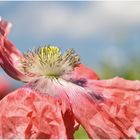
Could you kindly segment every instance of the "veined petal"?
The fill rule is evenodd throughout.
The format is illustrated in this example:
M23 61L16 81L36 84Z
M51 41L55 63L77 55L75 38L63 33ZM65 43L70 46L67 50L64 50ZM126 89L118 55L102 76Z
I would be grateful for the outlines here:
M60 79L45 79L40 78L27 84L24 88L19 90L20 92L16 92L11 94L4 98L0 104L1 110L0 120L6 114L12 113L16 117L17 113L15 114L14 108L21 111L19 108L23 110L27 110L28 106L33 111L27 111L26 115L24 115L22 119L26 119L27 113L28 114L35 114L33 113L29 113L35 111L39 117L38 119L31 118L29 122L24 120L25 124L22 125L14 123L14 127L12 127L14 130L11 129L11 124L7 119L8 124L6 124L6 128L10 127L10 129L3 128L4 124L2 124L1 129L0 135L4 138L3 134L5 131L5 138L13 138L11 137L17 138L16 136L24 138L54 138L55 133L48 137L48 131L46 132L45 130L51 130L49 129L42 130L42 128L50 127L50 126L37 120L42 117L40 111L45 109L40 107L42 105L47 105L43 102L49 103L51 102L47 99L51 99L58 103L53 105L56 107L59 105L59 112L61 112L63 125L65 129L65 138L72 138L73 134L75 130L75 120L82 125L86 130L90 138L136 138L137 134L139 130L139 119L137 115L139 116L139 111L138 114L132 112L133 107L129 109L130 108L126 109L127 107L112 100L110 100L114 98L108 98L102 89L102 86L96 86L98 85L102 85L103 81L99 82L95 80L90 81L94 90L89 89L89 87L81 87L70 82ZM35 135L31 134L32 128L35 132L39 132ZM63 138L63 135L60 136L57 132L57 138ZM38 102L38 96L41 97L39 104ZM24 125L27 126L23 129L21 129ZM8 130L10 130L12 130L10 135ZM128 116L124 116L126 112ZM51 115L52 120L55 120ZM5 118L4 119L0 122L4 122ZM31 98L30 102L27 101ZM45 112L51 112L49 110ZM21 113L22 116L25 113ZM54 116L58 116L55 113ZM90 82L88 80L87 84ZM107 88L109 85L107 83ZM52 104L50 106L54 107ZM35 104L37 106L34 108ZM104 88L105 90L106 83ZM134 120L134 123L131 122ZM26 134L26 137L23 135ZM24 99L22 102L22 98ZM49 134L53 131L49 132ZM16 130L16 132L13 131Z
M22 64L18 61L23 57L21 53L15 46L15 45L10 42L7 38L7 36L10 30L11 25L12 24L1 19L0 20L0 64L2 67L6 72L8 74L15 79L25 81L29 81L32 77L32 76L30 77L25 75L19 68L21 65Z
M103 106L102 109L103 110L107 112L108 112L108 114L114 118L115 118L113 122L121 131L125 133L127 137L124 136L123 138L137 138L138 134L140 131L140 109L139 111L140 105L140 81L136 81L124 80L126 79L115 77L117 78L115 78L108 80L99 80L101 81L93 80L89 80L87 83L87 88L88 86L91 90L92 88L94 92L101 96L105 97L106 101Z
M70 110L66 110L65 113L62 111L63 105L65 103L63 103L55 97L45 94L38 93L30 89L26 88L21 88L11 93L7 96L1 100L0 105L1 110L0 113L0 138L28 138L26 139L34 138L32 139L41 138L39 139L44 138L48 139L49 138L53 139L66 138L73 138L73 135L69 135L71 131L71 126L73 126L73 117L71 117L72 113L68 111ZM67 128L68 130L70 132L67 132ZM69 123L68 125L68 121L69 119Z
M115 124L116 119L109 114L109 113L102 109L104 105L106 102L104 97L98 97L98 94L94 93L90 90L73 84L71 83L67 83L64 81L62 81L63 88L64 88L68 96L71 103L74 115L78 122L84 127L88 134L90 138L102 138L106 139L111 138L129 138L126 133L122 131L119 126Z
M38 79L32 81L24 86L26 88L36 91L36 92L51 96L52 97L58 99L60 104L61 104L61 110L63 117L65 125L67 137L69 138L73 138L73 137L75 130L77 130L79 126L79 122L78 124L74 117L69 99L65 90L63 87L63 84L61 84L62 79L58 79L52 78L53 79L48 79L41 77L40 78L36 78Z
M61 79L51 79L47 80L47 82L42 81L42 82L38 80L37 81L33 81L33 83L30 83L28 88L34 89L39 92L42 93L51 93L50 96L62 98L60 99L65 102L67 107L69 106L69 101L70 103L70 107L72 110L74 114L75 118L86 130L90 138L136 138L136 132L133 126L131 126L131 121L128 119L123 121L128 121L128 122L125 126L122 121L115 116L110 112L108 106L112 103L115 105L116 102L112 102L112 101L107 99L102 93L98 94L98 90L94 90L94 91L87 87L82 87L66 81ZM65 106L61 111L65 112ZM72 131L73 133L75 129L73 127ZM46 86L47 87L43 88L45 84ZM135 120L135 122L137 121L139 120ZM42 78L39 79L42 80ZM129 127L129 132L128 130Z

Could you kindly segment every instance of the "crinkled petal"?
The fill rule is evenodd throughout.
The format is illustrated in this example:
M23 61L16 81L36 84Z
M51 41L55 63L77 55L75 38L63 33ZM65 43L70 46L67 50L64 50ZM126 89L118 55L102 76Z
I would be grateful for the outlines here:
M31 83L30 87L34 88L39 89L39 87L42 87L40 90L41 92L44 91L43 93L48 93L47 90L52 92L52 96L60 97L61 99L67 103L66 101L68 98L68 102L69 102L75 118L77 122L83 126L87 132L90 138L117 138L135 138L135 136L133 135L128 134L127 130L118 119L113 116L112 115L105 107L108 106L108 100L103 95L96 92L87 87L82 87L74 84L70 82L66 82L65 80L59 79L54 82L54 80L50 80L47 80L47 83L42 82L38 80L33 82L37 84L33 86ZM43 85L47 85L48 88L43 88ZM134 130L135 129L131 128L132 132L133 134ZM97 81L99 80L94 80ZM53 81L53 85L52 82L52 81ZM61 109L64 110L66 109Z
M92 92L98 94L99 97L104 97L104 102L101 108L104 112L106 112L113 118L112 122L113 122L115 127L113 128L112 126L112 129L116 129L116 128L120 130L124 133L123 137L119 137L119 134L117 138L136 138L138 137L138 133L140 133L140 109L139 111L140 105L140 81L136 81L124 80L126 79L116 77L116 78L108 80L102 80L96 81L98 80L92 80L87 82L87 86L93 90L95 92ZM91 96L93 96L92 93ZM112 136L111 136L112 138L114 137Z
M96 93L92 93L93 91L84 88L73 84L71 83L62 82L62 85L64 85L65 90L68 96L71 103L74 115L78 122L84 127L88 134L90 138L102 138L106 139L111 138L128 138L128 136L121 130L119 126L115 124L114 119L116 122L116 119L109 114L109 113L102 109L102 108L105 103L104 97L100 97L100 99Z
M10 42L7 38L7 36L10 30L11 25L12 24L1 19L0 20L0 64L2 67L6 72L8 74L15 79L25 81L25 82L28 81L34 77L32 75L28 76L23 73L20 69L21 64L19 60L23 57L19 50L15 47L15 45Z
M66 131L68 138L73 138L73 135L75 131L79 128L79 122L78 124L74 117L69 99L65 90L61 84L61 80L55 79L48 79L41 77L40 78L36 78L38 79L32 81L24 86L26 88L37 91L37 92L42 93L46 95L48 95L54 98L60 99L59 100L60 105L61 103L61 110L62 112L65 125Z
M1 100L0 105L1 110L0 113L0 138L28 138L26 139L35 138L33 139L40 138L46 138L44 139L53 138L74 138L67 133L68 128L70 132L71 131L69 126L70 126L72 118L71 119L71 114L72 113L67 110L65 113L61 113L63 112L61 108L63 104L57 99L51 96L35 92L30 89L26 88L21 88L11 93L7 96ZM70 122L67 121L69 120Z

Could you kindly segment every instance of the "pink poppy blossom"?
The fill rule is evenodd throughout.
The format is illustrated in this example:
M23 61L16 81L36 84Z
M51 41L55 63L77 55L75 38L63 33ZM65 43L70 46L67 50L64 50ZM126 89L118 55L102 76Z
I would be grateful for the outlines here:
M62 54L59 48L54 46L45 46L33 51L31 51L26 54L21 54L13 44L8 40L7 36L10 29L10 24L2 19L0 21L0 64L5 71L11 76L26 83L23 87L12 92L0 101L0 138L35 138L33 139L42 138L73 138L73 135L80 125L84 127L90 139L91 138L137 138L137 136L140 131L140 111L138 110L140 101L140 81L130 81L120 78L116 78L109 80L100 80L95 72L80 63L79 56L71 49Z

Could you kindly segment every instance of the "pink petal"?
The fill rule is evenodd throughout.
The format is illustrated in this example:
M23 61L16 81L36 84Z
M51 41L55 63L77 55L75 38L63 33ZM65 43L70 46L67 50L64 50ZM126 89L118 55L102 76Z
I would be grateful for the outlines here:
M106 110L102 109L103 105L105 104L104 99L104 98L99 99L97 98L96 100L96 94L91 91L90 89L86 89L79 86L75 85L71 83L67 83L63 82L64 83L61 83L65 89L66 93L69 98L75 117L80 124L84 127L88 134L90 138L105 138L103 139L112 138L128 138L128 137L121 129L120 131L120 127L114 123L114 119L116 122L116 119L109 114ZM92 95L90 94L94 94L94 97L93 99Z
M69 74L64 75L62 76L64 80L65 79L67 81L71 81L71 82L81 86L85 86L86 82L86 81L91 79L91 80L95 79L93 80L99 80L99 76L91 69L90 68L85 66L86 65L80 64L76 67L75 67L74 71L73 71Z
M0 16L0 34L5 37L7 36L9 32L12 25L11 23L5 22Z
M25 81L30 81L28 80L32 79L32 75L31 77L25 75L20 69L21 64L19 60L22 58L22 54L20 52L15 46L15 45L10 42L7 38L7 36L10 30L11 24L1 19L0 20L0 64L7 74L8 74L15 79Z
M7 39L8 34L10 31L10 27L11 29L12 24L0 18L0 44L2 48L4 46L5 49L8 53L9 55L11 52L11 58L13 54L14 56L15 54L15 57L19 58L17 57L22 57L22 55L18 49L16 48L14 44L13 44L8 40Z
M112 117L111 122L113 122L115 126L114 129L112 126L112 130L118 129L125 134L120 137L119 134L117 138L135 138L137 137L139 132L140 132L140 109L139 111L140 105L140 81L132 81L126 80L122 78L113 78L115 79L107 80L102 80L96 81L98 80L92 80L87 82L87 86L92 89L93 89L94 93L98 94L98 96L105 97L104 102L100 108L104 112L108 112L106 113L110 116L108 117ZM113 137L111 136L111 138L115 138Z
M73 119L70 111L66 109L65 113L62 113L62 111L63 103L59 100L56 98L44 94L38 93L26 88L21 88L10 94L1 100L0 105L1 110L0 113L0 138L31 138L35 138L33 139L40 138L53 138L51 139L56 138L56 139L61 138L71 138L74 136L69 134L74 131L70 129L72 125L73 127Z
M99 78L97 74L91 69L90 68L85 66L86 65L81 64L77 67L75 67L74 72L72 74L72 78L75 79L79 79L83 78L88 79L93 79L98 80Z

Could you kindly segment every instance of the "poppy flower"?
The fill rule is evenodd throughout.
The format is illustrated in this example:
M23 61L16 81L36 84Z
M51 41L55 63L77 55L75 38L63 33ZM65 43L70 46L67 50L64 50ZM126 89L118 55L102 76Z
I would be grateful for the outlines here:
M79 56L71 49L62 54L59 48L54 46L44 46L22 55L13 44L8 40L7 36L10 29L10 24L2 19L0 21L0 64L5 71L11 76L26 83L23 87L12 92L0 101L0 138L53 138L73 138L73 135L80 125L84 127L90 139L91 138L136 138L138 133L140 130L139 111L135 109L139 107L140 99L139 92L140 82L138 81L129 81L119 78L108 80L100 80L95 72L81 64Z

